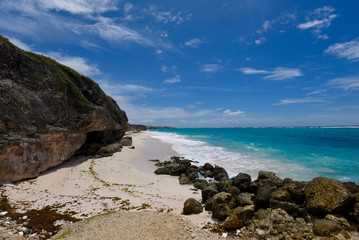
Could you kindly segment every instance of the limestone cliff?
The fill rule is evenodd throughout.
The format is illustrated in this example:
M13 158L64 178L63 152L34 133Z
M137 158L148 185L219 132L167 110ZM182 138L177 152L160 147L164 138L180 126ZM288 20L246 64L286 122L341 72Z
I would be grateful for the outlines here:
M68 159L72 156L81 148L86 150L86 145L95 143L99 146L117 141L123 137L128 120L125 112L121 110L113 99L107 96L95 82L71 69L47 57L22 50L10 43L7 39L0 36L0 183L17 181L23 179L38 176L39 173Z

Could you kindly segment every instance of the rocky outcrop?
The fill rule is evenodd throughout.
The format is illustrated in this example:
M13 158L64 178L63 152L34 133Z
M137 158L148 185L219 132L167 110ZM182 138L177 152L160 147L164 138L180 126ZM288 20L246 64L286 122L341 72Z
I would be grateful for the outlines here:
M203 208L200 202L199 202L193 198L190 198L186 200L184 204L183 213L184 215L197 214L201 213L203 210Z
M70 158L80 149L84 153L88 148L97 150L107 144L120 140L125 132L127 121L126 115L118 106L115 101L106 95L97 84L90 79L61 64L47 57L24 51L14 46L6 39L0 36L0 153L0 183L17 181L22 179L36 177L40 172L57 165Z

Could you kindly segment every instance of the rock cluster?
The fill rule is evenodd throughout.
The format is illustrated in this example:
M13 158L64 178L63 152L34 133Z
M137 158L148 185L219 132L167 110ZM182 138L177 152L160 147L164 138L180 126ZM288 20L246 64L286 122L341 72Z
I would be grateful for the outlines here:
M173 156L171 161L155 164L159 167L154 173L159 174L167 174L179 177L180 184L193 184L196 188L201 189L202 203L207 211L212 211L212 218L220 220L222 229L231 230L238 230L238 235L252 239L311 239L316 236L327 237L331 236L348 237L351 233L358 232L359 214L359 186L354 183L341 183L340 181L323 177L316 178L308 182L298 182L289 178L281 179L272 172L260 171L256 180L252 181L251 177L245 173L239 173L236 177L229 179L227 172L221 167L207 163L203 166L192 165L192 161Z
M114 100L105 94L97 83L66 66L60 64L50 58L22 50L10 43L7 39L0 36L0 149L0 183L17 181L23 179L35 177L41 172L49 168L57 165L68 159L78 151L92 153L104 146L120 140L126 131L127 119L125 112L120 109Z

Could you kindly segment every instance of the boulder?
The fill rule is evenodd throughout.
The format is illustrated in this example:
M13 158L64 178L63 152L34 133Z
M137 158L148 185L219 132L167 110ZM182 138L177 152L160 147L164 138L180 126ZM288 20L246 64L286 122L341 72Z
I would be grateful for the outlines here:
M220 220L224 220L232 213L232 209L233 209L235 205L235 201L231 194L223 192L221 192L217 194L211 199L212 209L212 217L217 219Z
M261 170L258 174L257 183L258 181L259 187L261 187L265 185L270 185L278 187L282 187L283 185L283 180L280 178L276 176L274 172L262 171Z
M235 198L237 205L242 206L242 207L248 205L252 205L254 204L252 200L251 201L252 195L248 193L241 193L239 194L238 194Z
M185 175L187 174L181 174L181 176L179 178L179 183L182 185L191 184L191 183L190 179Z
M195 179L194 182L194 187L198 189L202 189L201 190L208 186L209 185L207 181L208 180L202 179Z
M242 191L248 191L250 188L251 179L250 175L249 175L245 173L239 173L233 180L233 185L240 189Z
M203 169L207 170L212 172L214 169L213 165L212 165L209 163L205 163L205 166L204 164Z
M313 223L313 231L315 235L327 237L328 236L335 235L339 233L342 229L342 228L339 224L335 222L330 220L316 219Z
M298 213L300 209L299 210L299 206L294 203L287 202L278 200L276 200L272 198L271 200L270 198L270 208L274 209L278 209L279 208L284 210L289 214L296 213L294 212Z
M199 202L193 198L190 198L185 201L183 210L183 214L187 215L194 214L198 214L202 212L203 212L203 208L200 202Z
M219 166L215 165L213 172L213 178L217 181L228 181L229 179L228 173L227 173L225 169Z
M354 209L354 217L355 217L358 224L359 224L359 202L357 202L356 204L355 202Z
M222 226L228 229L239 229L243 227L248 219L252 217L254 212L254 205L248 205L244 207L239 207L234 209L231 215L228 216L224 222Z
M339 212L345 209L351 209L354 205L353 201L353 197L351 193L347 189L340 181L323 177L319 177L312 180L308 185L305 191L307 202L307 208L310 213L321 215L322 214L334 213Z
M80 152L86 153L87 146L98 142L98 148L121 140L125 133L128 120L125 112L121 110L115 101L104 93L97 83L89 78L78 73L72 69L57 62L49 57L24 51L16 47L5 38L0 35L0 155L0 183L13 182L29 178L37 177L40 173L69 159Z
M201 193L202 197L202 203L204 203L209 199L216 195L218 192L218 191L215 187L214 185L210 185L208 186L203 189L202 189Z
M169 175L174 176L179 176L183 173L185 173L188 167L186 164L177 164L179 163L168 166L169 170Z
M132 146L132 137L126 136L127 137L123 137L120 142L121 146Z
M264 208L268 208L269 206L269 202L271 198L273 192L276 191L277 188L274 186L265 186L260 188L259 188L256 195L255 194L254 203L257 209Z
M106 146L102 147L97 151L96 155L99 157L106 157L111 156L114 154L112 153L120 152L122 148L122 144L120 143L114 143Z
M291 200L291 196L289 192L283 187L278 189L272 193L272 199L282 201L289 201Z
M166 167L159 167L161 168L157 168L154 173L158 175L169 175L169 169Z
M296 202L294 203L300 204L304 202L306 198L305 194L305 190L307 185L307 183L302 182L298 182L294 181L286 185L285 186L284 188L289 192L291 197L291 201Z
M344 227L348 228L352 227L351 226L348 221L344 217L337 215L337 216L329 214L325 216L326 221L327 220L330 220L335 222Z

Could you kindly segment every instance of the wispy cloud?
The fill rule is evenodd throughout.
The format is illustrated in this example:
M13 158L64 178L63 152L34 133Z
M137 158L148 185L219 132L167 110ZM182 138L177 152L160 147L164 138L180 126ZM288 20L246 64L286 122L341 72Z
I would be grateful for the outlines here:
M283 99L278 103L272 104L275 105L284 105L291 104L308 103L315 103L322 102L324 101L320 99L310 98L290 98L288 99Z
M201 43L202 45L203 41L198 38L194 38L192 39L191 39L185 42L184 46L189 47L198 48Z
M155 5L151 5L149 8L144 10L144 12L150 14L156 21L161 22L165 24L170 23L180 24L191 19L192 14L188 13L187 14L180 11L174 13L170 11L164 11L159 7Z
M330 110L337 111L346 110L350 109L348 110L355 109L359 109L359 106L355 105L345 105L343 106L331 107Z
M97 65L93 64L89 64L87 59L81 57L65 56L63 53L59 52L49 52L44 54L47 55L52 58L64 65L68 66L72 68L78 72L84 75L91 76L97 75L101 73Z
M8 37L8 40L15 45L23 50L28 51L32 51L32 50L31 46L27 44L16 38L10 37Z
M241 71L244 74L263 74L267 76L262 77L263 79L274 80L282 80L291 79L297 77L303 76L303 75L300 69L296 68L292 68L276 67L271 71L254 69L252 68L240 68L235 70Z
M332 12L336 10L330 6L323 6L325 7L318 8L309 12L308 13L306 17L306 22L298 24L297 27L298 29L305 30L310 29L313 35L318 39L327 39L329 38L327 34L323 34L322 32L324 28L328 28L332 23L333 20L338 16Z
M271 28L271 22L267 20L265 20L262 25L261 28L256 31L256 32L260 34L267 33L270 28Z
M171 78L166 79L165 78L164 83L168 83L171 84L181 82L181 79L179 75L177 74L175 74L175 76Z
M119 1L117 0L50 0L52 1L46 0L36 0L33 2L37 2L39 7L40 6L44 8L59 11L66 11L75 14L84 14L101 13L106 12L112 10L117 10L117 5Z
M206 72L208 73L220 71L223 69L223 66L222 66L218 64L204 64L206 65L202 65L200 68L201 73L202 72Z
M232 112L232 111L228 109L224 111L223 110L223 114L226 116L237 116L245 114L245 112L238 109L237 111Z
M331 45L327 50L326 48L325 53L334 55L340 58L346 58L349 60L358 60L359 58L359 38L357 38L353 40L348 42L342 43L337 43L333 45Z
M325 85L325 87L335 88L345 90L359 90L359 77L349 77L347 78L339 78L328 81Z
M260 45L266 42L268 40L264 37L262 37L260 38L256 40L255 39L255 44L258 45Z

